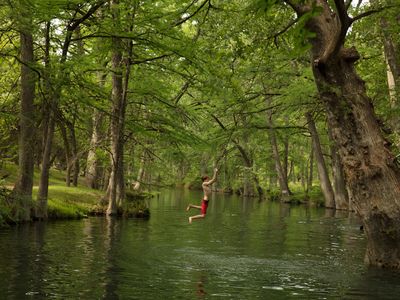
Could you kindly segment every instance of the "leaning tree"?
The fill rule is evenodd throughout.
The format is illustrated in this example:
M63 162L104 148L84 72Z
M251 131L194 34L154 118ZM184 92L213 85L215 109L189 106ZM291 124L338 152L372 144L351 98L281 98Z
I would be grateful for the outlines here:
M325 106L328 122L342 162L354 209L362 218L367 238L367 249L365 259L367 263L383 267L400 268L400 169L390 148L390 144L384 137L370 98L367 95L364 81L357 74L354 64L360 57L355 47L349 47L345 45L346 37L350 27L354 22L384 8L372 9L353 17L349 15L348 11L351 6L351 1L336 0L332 1L322 0L285 0L283 5L294 10L297 16L297 20L301 20L308 33L308 38L311 44L312 69L320 98ZM276 5L282 1L275 1Z

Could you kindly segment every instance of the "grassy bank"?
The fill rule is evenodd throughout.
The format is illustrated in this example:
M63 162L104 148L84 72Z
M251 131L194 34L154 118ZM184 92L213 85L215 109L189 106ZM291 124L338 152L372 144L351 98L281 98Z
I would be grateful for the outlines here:
M48 199L48 215L49 219L76 219L85 217L89 215L100 215L105 213L106 207L99 205L101 198L104 197L104 191L95 190L85 187L82 177L79 181L78 187L67 187L65 183L65 174L63 171L51 169L50 173ZM17 177L17 166L3 163L0 170L0 186L4 187L0 191L0 223L14 223L18 222L19 200L12 197L11 190ZM149 197L149 195L141 194L140 195L129 193L128 199L119 214L130 217L148 217L149 213L147 206L144 202L135 199ZM39 170L35 168L34 177L33 200L33 208L35 205L38 189L39 177Z

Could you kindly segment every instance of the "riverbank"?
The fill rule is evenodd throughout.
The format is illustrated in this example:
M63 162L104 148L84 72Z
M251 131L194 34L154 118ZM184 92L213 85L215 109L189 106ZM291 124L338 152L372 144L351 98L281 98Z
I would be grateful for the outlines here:
M100 204L100 200L104 197L105 191L96 190L85 187L81 177L77 187L72 186L67 187L65 183L65 175L64 171L52 169L50 171L48 202L48 219L79 219L84 218L90 215L104 215L107 207ZM0 182L0 225L18 223L19 221L20 201L12 195L12 189L17 176L17 167L12 164L3 164L0 171L0 178L2 178ZM143 200L151 197L151 194L143 193L135 193L127 191L127 200L123 207L118 212L119 215L129 217L138 217L145 218L149 217L150 212L146 204ZM34 184L32 197L33 199L32 207L35 206L38 188L39 176L39 170L35 168L34 179Z
M264 198L273 201L283 201L283 202L295 205L302 204L306 204L312 206L320 207L324 207L325 203L323 195L321 189L318 185L314 185L309 191L305 191L304 187L300 184L296 184L290 183L289 187L292 193L283 199L282 198L281 192L278 187L268 190L263 190L264 194ZM241 192L242 188L223 187L213 190L218 193L223 193L231 195L237 194L235 195L241 196ZM188 182L176 186L179 188L185 188L191 190L203 190L199 182ZM252 195L247 197L252 197L256 198L260 196L255 191Z

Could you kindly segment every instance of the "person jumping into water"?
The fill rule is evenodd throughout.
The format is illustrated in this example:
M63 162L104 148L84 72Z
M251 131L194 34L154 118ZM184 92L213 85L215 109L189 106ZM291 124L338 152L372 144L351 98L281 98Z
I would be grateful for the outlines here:
M208 176L202 176L202 186L204 194L204 196L201 203L201 206L200 206L189 204L186 210L188 212L191 208L195 208L200 209L201 213L200 215L197 215L189 217L189 223L192 223L192 220L205 218L206 212L207 212L209 197L211 193L211 185L216 181L218 170L216 167L214 170L214 174L211 180L210 181Z

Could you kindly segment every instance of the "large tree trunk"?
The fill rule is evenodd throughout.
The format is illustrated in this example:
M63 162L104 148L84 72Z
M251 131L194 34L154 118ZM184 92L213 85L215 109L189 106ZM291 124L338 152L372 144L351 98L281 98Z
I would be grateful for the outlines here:
M129 47L126 60L122 60L122 46L123 46L121 38L113 37L112 68L113 68L112 81L112 105L111 128L111 154L112 168L110 177L109 192L109 199L107 213L109 215L117 214L117 206L121 204L125 197L124 168L123 160L125 117L127 98L127 91L130 73L130 60L132 52L132 42L129 42ZM118 1L114 0L112 3L113 18L119 25L119 14ZM124 81L123 78L123 73L124 61L125 63L125 68Z
M310 113L306 113L306 117L308 125L312 140L313 149L317 166L318 173L320 184L321 189L324 196L325 202L325 207L330 208L335 208L335 202L334 195L331 183L329 177L322 150L318 133L313 119Z
M320 97L325 105L329 124L332 129L332 135L338 147L338 152L341 159L345 174L346 182L349 188L355 209L362 218L367 238L367 247L365 259L367 263L384 267L400 268L400 204L399 200L400 190L400 171L394 157L389 148L389 144L384 138L376 118L372 104L366 93L364 81L358 76L354 68L354 63L359 57L355 48L348 49L343 46L347 30L356 17L352 19L348 16L343 1L335 0L337 13L331 10L327 1L317 0L303 2L285 1L301 15L311 11L314 4L321 8L321 12L308 19L305 26L316 35L312 40L313 71Z
M121 157L121 148L124 144L121 144L121 135L123 134L120 130L120 124L121 110L124 109L122 101L123 90L122 86L122 70L121 72L122 65L121 40L117 38L113 38L113 44L115 48L112 57L113 74L112 75L112 104L111 127L111 147L110 151L112 168L111 171L109 187L109 194L107 214L112 215L117 213L117 192L118 180L120 177Z
M30 208L32 197L34 162L35 126L35 111L34 107L35 89L35 84L36 78L31 66L34 62L33 41L29 26L23 26L20 33L21 53L21 100L20 123L19 148L19 165L18 178L15 184L14 191L22 201L23 211L21 218L24 222L30 220Z
M41 168L37 198L37 202L35 214L36 218L41 219L47 219L47 201L48 193L49 171L51 161L50 157L55 124L53 109L51 104L53 100L52 95L53 95L50 82L50 22L46 22L45 41L45 46L44 63L45 69L43 77L45 94L45 98L42 104L43 105L42 112L42 145Z

